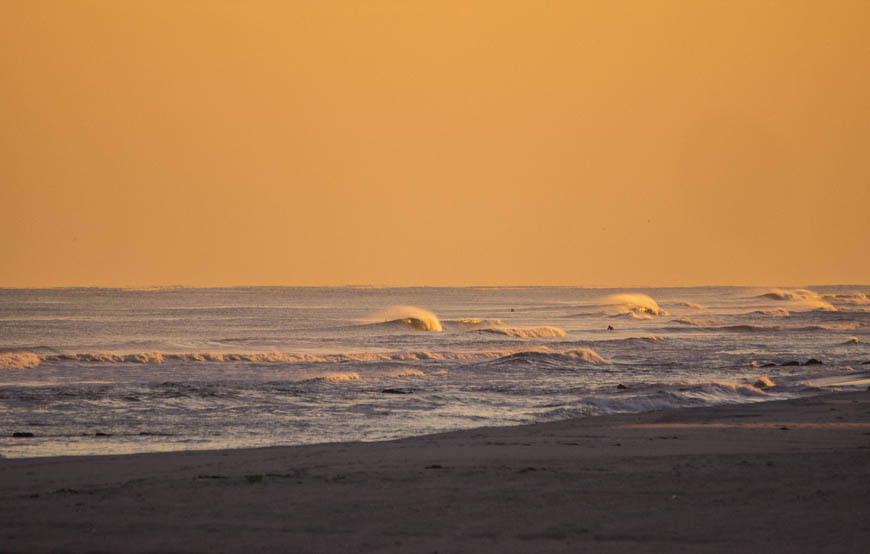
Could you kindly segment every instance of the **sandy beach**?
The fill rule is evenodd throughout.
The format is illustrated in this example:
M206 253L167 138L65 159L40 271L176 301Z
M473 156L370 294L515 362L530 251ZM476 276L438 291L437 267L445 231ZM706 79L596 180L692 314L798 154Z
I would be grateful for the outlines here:
M0 552L765 552L866 552L870 545L870 391L786 401L598 417L519 427L487 428L380 443L352 443L242 450L186 452L122 456L17 459L0 459Z

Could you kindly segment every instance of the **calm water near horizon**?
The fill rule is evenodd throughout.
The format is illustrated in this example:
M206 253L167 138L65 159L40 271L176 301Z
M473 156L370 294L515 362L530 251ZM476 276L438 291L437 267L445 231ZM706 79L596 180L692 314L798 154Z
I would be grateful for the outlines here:
M599 289L550 287L486 288L332 288L0 289L0 455L7 457L121 453L381 440L479 426L521 424L597 414L780 399L867 387L870 370L870 286L828 286L797 289L730 287ZM13 433L31 433L33 437L13 437Z

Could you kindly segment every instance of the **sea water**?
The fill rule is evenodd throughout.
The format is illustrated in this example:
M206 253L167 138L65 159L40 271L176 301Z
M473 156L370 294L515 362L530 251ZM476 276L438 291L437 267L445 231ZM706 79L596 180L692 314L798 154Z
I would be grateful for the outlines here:
M793 289L715 287L616 290L573 288L324 288L0 289L0 455L8 457L123 453L381 440L480 426L512 425L610 413L773 400L867 387L870 357L870 286L842 286Z

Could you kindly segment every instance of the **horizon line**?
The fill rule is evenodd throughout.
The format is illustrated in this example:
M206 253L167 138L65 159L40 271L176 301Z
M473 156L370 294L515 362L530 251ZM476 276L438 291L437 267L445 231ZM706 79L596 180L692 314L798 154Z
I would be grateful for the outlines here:
M477 284L470 285L417 284L407 285L385 284L354 284L326 284L322 285L300 284L277 284L193 285L183 284L161 285L107 285L103 284L87 285L78 284L64 285L44 285L30 286L0 285L0 290L51 290L74 289L109 289L133 291L153 291L179 289L207 289L306 288L338 289L342 288L379 289L440 288L497 289L564 288L587 289L654 289L677 288L759 288L768 287L787 288L838 287L870 287L870 284L853 283L765 284L713 284L655 285L651 284L613 285L590 284L586 285L564 284Z

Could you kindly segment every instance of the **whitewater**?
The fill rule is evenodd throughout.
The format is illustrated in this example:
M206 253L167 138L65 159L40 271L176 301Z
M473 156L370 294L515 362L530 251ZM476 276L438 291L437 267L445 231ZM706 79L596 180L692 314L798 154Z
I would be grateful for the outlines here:
M105 454L383 440L472 427L532 423L601 414L794 398L836 390L864 390L870 383L870 286L781 287L717 287L642 289L599 289L548 287L474 288L314 288L0 289L0 455L7 457Z

